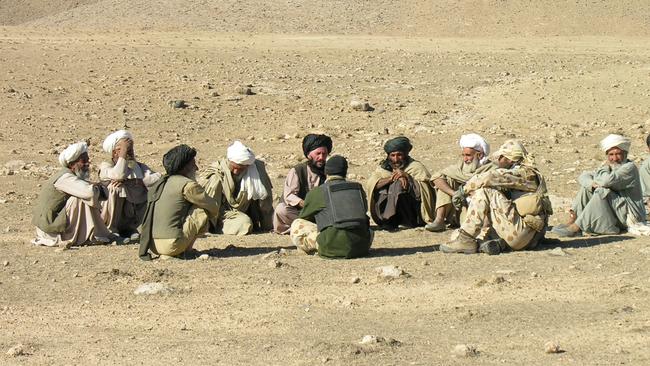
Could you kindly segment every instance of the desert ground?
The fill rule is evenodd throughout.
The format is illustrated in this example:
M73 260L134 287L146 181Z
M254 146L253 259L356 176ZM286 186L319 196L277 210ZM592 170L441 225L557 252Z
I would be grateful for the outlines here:
M278 197L287 169L303 159L300 141L310 131L333 136L335 153L350 158L350 178L364 183L384 156L382 145L388 138L405 134L414 142L412 156L434 171L459 160L458 139L462 133L477 132L487 138L494 150L508 138L522 139L546 176L555 209L551 225L565 220L581 171L596 168L604 158L597 142L608 133L623 133L633 140L631 158L640 163L646 156L645 137L650 131L650 1L333 1L233 1L20 0L0 2L0 216L0 365L131 365L135 364L242 365L495 365L650 365L650 239L626 234L558 240L551 235L538 250L498 255L444 255L437 250L451 232L436 234L417 229L376 233L370 258L331 261L298 253L286 237L268 233L243 237L211 236L199 240L195 247L211 257L206 260L139 261L136 246L88 246L63 250L32 246L31 211L43 183L58 169L57 154L70 143L90 138L93 167L110 157L100 149L105 135L127 125L134 135L138 159L162 172L161 155L179 142L197 147L199 168L219 159L233 139L241 139L265 161ZM161 282L167 289L155 295L134 295L138 285ZM376 267L397 266L406 273L392 280L379 277ZM349 107L353 99L371 104L373 111L357 111ZM561 353L545 353L547 342L559 343ZM242 86L252 89L251 96L239 93ZM181 99L188 108L172 108Z

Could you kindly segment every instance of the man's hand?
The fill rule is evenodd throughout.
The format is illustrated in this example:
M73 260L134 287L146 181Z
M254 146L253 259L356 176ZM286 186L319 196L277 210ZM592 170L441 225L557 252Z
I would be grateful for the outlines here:
M118 157L122 157L122 158L126 159L128 155L128 153L132 145L132 141L128 139L121 139L116 143L115 150L117 151Z
M123 182L119 180L111 180L111 181L108 186L108 187L112 189L119 188L123 185Z
M463 186L462 186L457 190L455 191L453 196L452 197L452 204L457 211L461 211L463 206L466 204L466 195L464 191Z
M392 177L392 181L394 181L399 180L401 184L403 189L406 189L408 186L409 179L408 181L409 175L405 172L399 169L394 171Z

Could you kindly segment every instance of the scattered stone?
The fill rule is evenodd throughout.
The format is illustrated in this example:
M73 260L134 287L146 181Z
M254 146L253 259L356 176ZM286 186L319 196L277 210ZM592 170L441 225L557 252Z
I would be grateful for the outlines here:
M391 346L397 346L401 345L401 342L392 338L385 338L380 336L370 335L365 335L359 342L359 344L364 345L378 345L383 344Z
M27 169L26 163L24 161L20 160L12 160L5 163L4 167L6 168L10 171L16 171L23 170ZM7 174L10 175L12 174Z
M10 262L6 260L2 263L4 267L5 265L5 267L9 265L10 263Z
M546 353L561 353L562 351L558 342L554 341L550 341L546 343L545 342L544 348Z
M475 346L471 345L461 344L457 344L453 349L451 353L455 356L458 357L473 357L478 356L479 352L477 350Z
M353 110L358 111L371 111L373 110L369 103L356 100L353 100L350 102L350 106Z
M557 247L547 253L552 256L560 256L565 257L563 256L568 256L568 252L567 254L561 247Z
M148 295L163 294L167 294L173 292L174 290L173 288L164 283L158 282L151 283L146 283L142 284L135 289L134 292L135 295Z
M209 96L214 97L218 97L219 95L220 94L216 91L211 91L210 93L209 91Z
M396 266L392 265L385 266L374 268L378 273L379 277L383 279L395 279L401 277L410 277L410 275L402 269Z
M378 337L373 335L365 335L359 343L360 344L374 344L379 343L379 339L382 337Z
M25 355L24 346L21 344L17 344L10 348L6 353L8 356L13 357L17 357L23 355Z
M236 88L236 92L241 95L252 95L254 94L250 86L241 86Z
M277 259L273 260L268 263L269 267L274 268L279 268L286 264L283 263L283 262Z
M202 254L197 258L200 260L209 260L211 258L209 254Z
M175 109L184 109L188 107L188 104L183 100L174 100L170 102L170 105Z
M350 279L350 283L352 284L356 284L360 282L362 280L358 277L353 277Z
M231 97L226 97L225 100L228 101L241 101L243 98L240 96L229 96Z
M422 262L422 265L424 266L428 266L431 264L426 260Z
M504 277L500 276L495 276L491 279L491 283L494 284L500 284L506 282L506 279Z
M513 270L498 270L494 272L497 274L506 275L511 275L517 272Z
M540 276L539 275L537 272L532 272L531 275L532 278L536 278Z

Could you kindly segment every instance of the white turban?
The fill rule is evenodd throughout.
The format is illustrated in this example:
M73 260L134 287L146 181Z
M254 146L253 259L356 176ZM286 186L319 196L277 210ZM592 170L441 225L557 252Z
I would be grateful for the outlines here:
M119 130L107 136L102 145L104 151L108 153L112 153L118 141L122 139L128 139L133 140L133 136L129 131L123 130Z
M483 157L480 161L481 164L484 164L488 159L490 149L489 145L484 138L479 135L474 133L469 133L471 134L462 135L460 139L459 144L461 148L470 148L474 150L479 151L483 153Z
M236 140L232 145L228 147L227 152L227 159L237 164L244 165L252 165L255 161L255 156L252 150L244 145L240 141Z
M240 192L246 192L247 196L249 200L256 200L265 199L269 194L261 179L259 172L255 163L255 156L252 150L241 143L240 141L236 140L227 150L227 159L237 164L248 166L241 179L240 188Z
M600 142L601 149L606 152L612 148L616 147L627 152L629 152L631 141L627 138L623 136L616 134L611 134L606 137Z
M82 154L87 152L87 146L86 142L81 142L75 143L70 145L64 150L60 153L59 157L59 161L60 165L67 168L70 163L76 161Z

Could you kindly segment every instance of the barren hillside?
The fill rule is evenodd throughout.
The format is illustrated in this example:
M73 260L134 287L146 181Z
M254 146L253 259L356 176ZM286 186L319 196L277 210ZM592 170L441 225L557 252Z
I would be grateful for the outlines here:
M381 0L374 1L326 0L223 0L218 2L205 0L57 0L53 1L21 0L0 5L0 24L9 25L21 24L42 28L51 27L106 31L125 30L157 30L268 33L351 34L370 34L437 37L460 37L559 36L642 36L648 34L650 21L650 0L598 1L521 1L487 0L439 1L425 0L403 1Z

